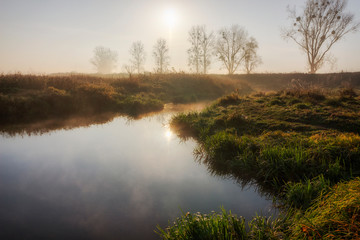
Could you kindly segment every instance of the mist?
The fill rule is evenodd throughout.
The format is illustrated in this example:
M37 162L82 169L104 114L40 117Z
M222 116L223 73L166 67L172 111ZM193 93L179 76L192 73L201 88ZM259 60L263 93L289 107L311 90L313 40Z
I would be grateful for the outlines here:
M187 50L190 46L188 40L188 32L194 25L206 25L208 30L217 32L220 28L238 24L246 28L250 35L255 37L259 44L259 54L264 62L255 71L262 73L287 72L306 72L304 57L299 51L297 47L284 41L280 36L280 28L288 23L286 5L302 7L302 4L295 1L279 2L275 4L263 0L257 3L239 2L196 1L174 1L170 3L160 1L138 1L134 3L126 1L104 1L100 3L80 1L75 3L71 1L53 1L45 3L38 1L2 1L2 6L0 10L1 20L0 27L2 34L0 49L0 72L7 74L17 72L34 74L65 73L75 72L80 73L93 73L98 72L90 62L93 57L93 51L96 46L103 46L112 50L118 55L118 60L113 72L123 72L122 65L128 64L130 56L129 51L132 43L136 41L143 41L147 59L144 66L145 71L153 71L154 61L151 55L153 46L158 38L165 38L169 43L170 69L174 68L178 72L182 71L190 72L187 62ZM351 34L334 48L332 54L338 59L334 66L325 66L319 72L359 71L358 67L359 57L353 52L360 52L359 42L360 38L359 34ZM358 0L350 0L347 7L359 20L360 13ZM208 73L227 73L218 61L213 61ZM169 9L173 9L177 20L170 26L164 16Z

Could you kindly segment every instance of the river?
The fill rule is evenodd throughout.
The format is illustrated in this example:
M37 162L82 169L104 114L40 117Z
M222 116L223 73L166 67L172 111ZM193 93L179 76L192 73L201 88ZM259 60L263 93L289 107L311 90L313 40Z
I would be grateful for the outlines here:
M177 109L169 107L162 112L136 120L120 116L111 118L107 121L68 127L66 123L61 127L54 127L48 131L44 130L26 130L20 134L13 131L2 131L0 139L0 239L159 239L154 232L157 225L166 226L183 212L201 212L220 211L220 206L248 219L257 213L268 215L271 208L271 202L257 193L253 187L242 189L234 180L221 178L209 174L207 167L194 161L193 150L197 143L190 139L184 142L171 132L167 123Z

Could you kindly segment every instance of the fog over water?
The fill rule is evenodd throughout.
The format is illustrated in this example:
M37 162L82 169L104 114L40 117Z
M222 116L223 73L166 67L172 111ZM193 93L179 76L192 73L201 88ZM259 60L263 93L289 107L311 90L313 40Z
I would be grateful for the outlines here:
M40 135L10 135L3 134L0 138L0 223L2 227L0 235L3 239L43 238L62 239L118 239L126 236L126 239L157 239L153 231L157 225L166 226L169 220L174 220L183 211L202 212L219 211L221 206L249 219L256 213L270 214L271 202L260 196L253 188L243 189L231 179L223 179L209 174L205 166L195 162L192 152L196 144L193 140L183 142L171 132L166 124L172 113L164 113L132 121L124 117L118 117L107 123L64 130L51 131Z

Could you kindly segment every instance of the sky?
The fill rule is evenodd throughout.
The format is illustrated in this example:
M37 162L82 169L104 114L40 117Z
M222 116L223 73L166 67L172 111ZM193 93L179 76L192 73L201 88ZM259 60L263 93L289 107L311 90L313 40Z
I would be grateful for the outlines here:
M259 43L258 55L262 58L263 63L254 71L262 73L297 72L307 72L305 56L294 42L283 40L280 33L282 27L286 27L292 22L288 19L287 6L295 6L299 11L305 4L306 0L160 0L4 0L0 0L0 73L11 73L18 72L34 74L41 74L65 72L93 73L97 71L89 61L93 56L93 51L96 46L103 46L117 52L119 57L115 72L123 71L122 65L129 64L130 55L129 50L134 41L142 41L147 55L144 70L153 71L154 67L154 60L151 53L157 38L164 38L168 41L170 52L170 65L177 71L189 71L186 51L190 46L188 39L188 32L193 25L206 25L207 30L216 32L221 28L237 24L245 28ZM347 35L333 47L331 53L337 59L334 65L326 65L318 72L360 71L360 31ZM348 0L347 10L355 15L355 20L360 22L360 0ZM217 60L213 59L209 73L227 73ZM173 20L166 17L169 11L173 13Z

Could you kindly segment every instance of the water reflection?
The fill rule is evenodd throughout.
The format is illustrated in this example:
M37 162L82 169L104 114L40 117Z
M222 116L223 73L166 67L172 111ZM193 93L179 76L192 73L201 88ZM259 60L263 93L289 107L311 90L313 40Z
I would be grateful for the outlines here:
M123 115L116 113L111 113L113 112L91 115L73 116L66 118L46 119L46 120L28 123L18 124L12 124L0 125L0 135L7 137L13 137L18 135L23 136L40 135L59 130L70 130L76 128L83 127L87 127L94 125L104 124L111 121L115 118L120 116L127 119L127 123L131 124L132 121L139 120L144 118L149 119L155 118L160 122L165 122L164 116L167 114L178 112L199 111L209 104L209 102L199 102L201 103L189 104L166 104L161 112L149 113L131 116L127 115ZM167 124L166 128L170 131L170 130ZM170 136L170 132L166 133Z
M195 141L180 142L176 136L168 132L167 122L172 113L166 110L163 114L145 117L140 120L132 121L124 117L113 118L111 122L68 130L59 130L44 135L0 136L0 239L157 239L153 232L156 225L166 226L168 221L178 216L180 211L207 212L218 210L221 205L249 219L256 212L267 212L272 203L260 197L252 188L243 190L231 180L211 177L204 166L194 162L192 151L196 145Z
M0 134L7 137L13 137L17 135L23 136L40 135L54 131L59 130L70 130L75 128L84 127L88 127L95 124L103 124L113 120L114 118L119 116L119 114L113 113L105 113L101 114L88 116L74 116L62 119L49 119L26 124L0 125Z

